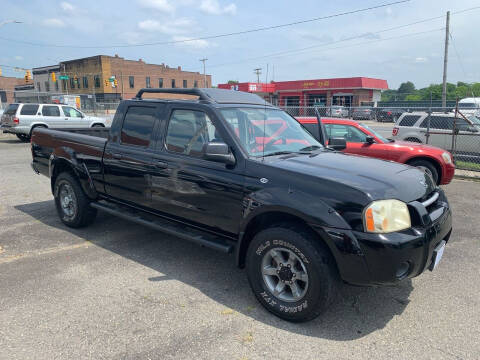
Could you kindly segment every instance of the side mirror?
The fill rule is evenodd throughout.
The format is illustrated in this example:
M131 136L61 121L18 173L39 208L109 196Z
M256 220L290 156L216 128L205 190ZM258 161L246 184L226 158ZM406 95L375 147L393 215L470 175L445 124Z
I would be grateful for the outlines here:
M328 147L333 149L337 151L340 151L346 149L347 145L346 139L344 138L330 138L328 143Z
M224 163L228 165L234 165L236 162L234 155L231 152L228 145L222 142L210 142L206 145L205 154L205 159L213 161L218 162Z
M376 143L375 142L375 138L372 136L367 136L365 142L365 143L370 144Z

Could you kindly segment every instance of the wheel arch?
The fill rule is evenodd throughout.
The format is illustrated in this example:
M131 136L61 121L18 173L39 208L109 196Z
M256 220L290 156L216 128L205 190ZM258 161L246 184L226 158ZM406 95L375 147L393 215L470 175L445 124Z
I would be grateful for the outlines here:
M437 184L441 184L442 179L444 174L443 173L443 169L439 161L436 159L432 157L423 155L424 156L415 156L410 158L405 161L406 164L411 165L411 163L420 160L428 162L434 166L437 171L438 176L437 183Z
M55 188L55 183L58 176L60 174L63 172L69 172L72 176L78 180L81 187L85 194L91 199L96 199L98 195L95 190L91 185L91 178L89 173L85 166L81 166L83 164L75 163L67 157L59 156L60 157L54 156L50 161L50 174L51 186L52 194L54 194Z
M297 214L293 214L286 211L278 210L269 210L256 215L249 220L240 234L240 237L236 249L236 263L238 267L243 268L245 265L246 256L249 245L254 237L259 231L279 225L300 227L307 232L329 251L335 262L335 266L338 272L338 265L334 253L330 247L335 245L329 243L328 240L323 238L319 233L314 230L307 220Z

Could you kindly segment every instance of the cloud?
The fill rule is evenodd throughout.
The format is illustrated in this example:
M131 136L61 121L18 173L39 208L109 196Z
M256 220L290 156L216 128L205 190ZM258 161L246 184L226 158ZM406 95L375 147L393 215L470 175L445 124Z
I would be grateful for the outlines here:
M145 8L152 9L167 13L173 13L175 10L175 6L168 0L138 0L138 1L140 5L141 6Z
M138 23L138 28L145 31L154 32L160 32L166 34L183 34L189 32L191 32L193 27L195 27L195 23L193 20L186 18L179 18L174 20L165 22L160 22L156 20L152 20L150 19L142 21Z
M414 61L416 63L424 63L428 61L429 60L425 57L416 57Z
M200 10L208 14L216 15L227 14L233 15L236 14L237 8L237 6L233 3L231 3L223 7L219 4L218 0L202 0L200 4Z
M65 23L60 19L56 18L51 18L43 20L42 24L45 26L50 27L56 27L60 28L61 27L65 27Z
M206 40L200 40L185 41L185 40L190 40L191 38L183 36L174 36L173 39L175 41L184 41L186 42L179 43L175 45L180 46L187 46L198 49L203 49L211 46L213 45Z
M71 13L75 12L76 9L75 6L70 3L64 1L60 3L60 7L61 7L63 11Z

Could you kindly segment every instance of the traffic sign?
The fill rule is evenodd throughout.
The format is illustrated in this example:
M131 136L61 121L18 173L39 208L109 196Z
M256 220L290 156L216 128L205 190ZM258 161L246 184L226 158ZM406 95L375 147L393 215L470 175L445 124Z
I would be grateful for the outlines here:
M69 78L70 77L66 75L63 75L59 76L59 79L64 80L68 80Z

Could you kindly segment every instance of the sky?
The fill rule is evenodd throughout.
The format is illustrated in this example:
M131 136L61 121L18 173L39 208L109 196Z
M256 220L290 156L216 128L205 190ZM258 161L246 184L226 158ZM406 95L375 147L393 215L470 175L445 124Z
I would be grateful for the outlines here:
M229 80L256 81L255 68L262 68L261 81L276 81L361 76L387 79L390 88L396 89L403 81L412 81L418 88L442 81L446 10L451 10L448 82L480 82L480 55L478 23L480 8L459 13L454 12L480 6L479 0L412 0L367 11L267 30L225 37L147 46L129 46L155 42L180 41L295 22L337 14L394 2L396 0L304 0L300 1L282 0L273 1L233 0L144 0L114 1L72 0L66 1L44 0L2 0L0 23L7 20L17 20L23 23L0 25L0 66L3 75L23 77L24 74L4 65L29 68L56 64L61 61L96 55L118 55L127 59L142 59L148 63L166 64L172 67L181 66L184 70L204 72L200 58L208 58L205 71L213 76L213 84L223 83ZM434 17L442 18L388 30ZM89 46L98 46L103 48L84 48Z

